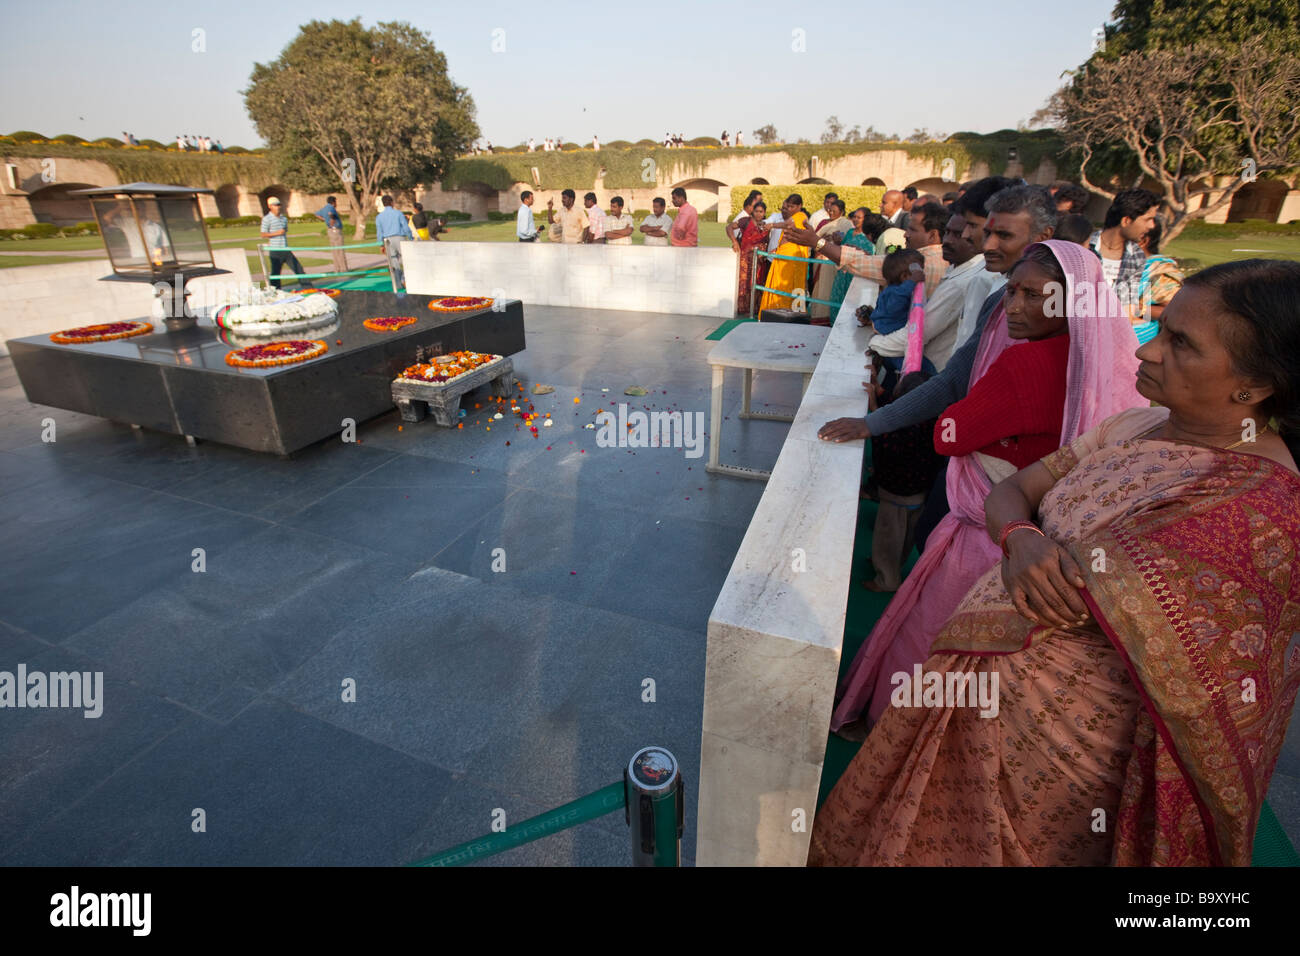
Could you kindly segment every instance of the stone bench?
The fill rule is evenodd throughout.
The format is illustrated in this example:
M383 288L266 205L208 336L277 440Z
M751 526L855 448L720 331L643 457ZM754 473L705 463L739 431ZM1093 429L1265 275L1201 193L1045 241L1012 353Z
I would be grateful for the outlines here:
M708 621L697 839L697 865L804 865L809 847L841 655L864 449L862 441L836 444L818 440L817 431L828 419L865 414L864 353L870 333L858 327L850 309L844 309L832 326L789 434Z

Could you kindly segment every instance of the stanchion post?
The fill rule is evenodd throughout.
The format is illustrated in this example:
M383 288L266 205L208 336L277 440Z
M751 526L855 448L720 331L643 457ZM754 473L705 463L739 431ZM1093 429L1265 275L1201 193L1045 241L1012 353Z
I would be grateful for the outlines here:
M632 864L636 866L675 867L681 864L681 837L684 830L684 797L680 769L674 755L661 747L648 747L636 752L625 771L626 806L625 814L631 833Z
M755 318L758 311L754 298L755 294L754 286L758 284L757 277L757 264L759 260L758 248L756 245L751 251L752 264L751 265L751 280L749 294L751 308L749 315L751 319Z

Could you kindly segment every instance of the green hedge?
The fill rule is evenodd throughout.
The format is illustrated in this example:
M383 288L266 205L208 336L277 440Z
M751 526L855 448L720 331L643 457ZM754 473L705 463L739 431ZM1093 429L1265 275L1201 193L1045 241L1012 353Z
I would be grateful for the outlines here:
M10 156L61 157L103 162L113 169L123 183L140 181L213 188L232 183L240 184L252 191L257 191L278 182L273 166L266 157L248 154L236 156L232 155L167 152L136 148L83 147L49 142L41 144L23 144L5 148Z
M59 226L49 223L36 223L13 229L0 229L0 240L20 240L91 235L98 235L98 224L94 222L80 222L70 226Z
M744 201L752 189L760 189L767 204L769 215L775 213L786 197L793 193L799 194L809 214L822 207L826 193L834 192L846 205L846 214L863 205L874 212L879 210L885 187L877 186L844 186L802 183L793 185L776 184L759 186L747 185L732 187L729 220L742 210Z
M1300 235L1300 221L1288 223L1277 223L1260 220L1249 220L1220 224L1207 223L1202 219L1188 221L1178 238L1183 239L1235 239L1250 236L1283 235Z

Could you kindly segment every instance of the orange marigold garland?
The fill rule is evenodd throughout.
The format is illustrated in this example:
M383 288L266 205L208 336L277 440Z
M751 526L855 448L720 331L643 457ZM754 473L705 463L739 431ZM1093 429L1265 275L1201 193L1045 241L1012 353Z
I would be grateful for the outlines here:
M467 351L457 351L438 357L433 363L418 363L403 370L399 378L425 383L441 384L466 374L483 365L500 360L503 356Z
M58 344L79 344L122 339L147 334L153 331L153 325L147 322L125 321L99 324L65 330L51 334L49 339Z
M298 363L317 357L328 350L327 342L320 340L288 340L249 346L226 354L226 361L230 366L251 368L268 367Z
M302 290L299 294L305 295L310 294L323 294L331 298L338 298L341 294L341 290L337 289L323 288L310 289Z
M416 317L387 316L370 318L363 321L363 326L371 331L382 332L390 332L414 323L417 321Z
M454 296L433 300L427 305L430 310L441 312L456 312L477 310L491 306L495 299L488 297L462 297Z

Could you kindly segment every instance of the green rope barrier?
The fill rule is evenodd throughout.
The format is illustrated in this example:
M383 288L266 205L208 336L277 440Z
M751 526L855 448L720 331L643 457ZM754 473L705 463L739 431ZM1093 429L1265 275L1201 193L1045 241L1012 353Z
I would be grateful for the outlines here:
M313 278L334 278L353 275L368 276L387 274L387 266L382 268L359 271L308 273L281 272L276 278L283 281L290 281L294 279Z
M810 256L801 257L795 256L789 256L771 252L767 252L760 250L756 250L757 254L766 258L802 262L806 264L835 266L836 264L830 260L825 258L820 259Z
M287 249L291 251L330 251L365 248L381 247L383 243L377 242L368 243L348 244L337 246L315 247L300 246L296 245L291 246L271 247L265 244L261 244L260 248L271 250L278 249Z
M794 299L800 299L805 302L827 305L828 307L838 308L841 303L836 303L831 301L823 300L807 295L797 295L761 285L756 283L753 287L754 289L772 293L779 296Z
M625 783L620 781L569 803L507 828L505 832L488 834L408 865L414 867L457 866L487 857L597 818L626 806Z

